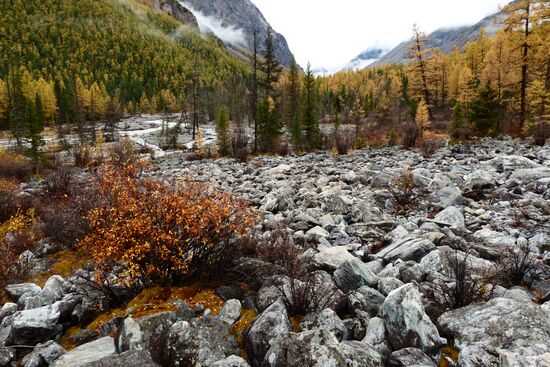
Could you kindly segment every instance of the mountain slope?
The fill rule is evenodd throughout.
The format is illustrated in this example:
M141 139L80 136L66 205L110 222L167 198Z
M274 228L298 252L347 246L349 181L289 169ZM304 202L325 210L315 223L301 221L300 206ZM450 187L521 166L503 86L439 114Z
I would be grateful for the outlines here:
M163 12L156 11L136 0L25 0L0 0L0 79L6 80L10 67L23 66L32 79L42 78L49 82L56 82L65 92L55 95L60 103L64 94L68 98L74 94L75 78L80 78L85 87L97 84L112 96L117 94L123 104L131 102L135 105L145 93L148 98L159 96L164 89L177 96L186 89L192 77L196 50L200 51L201 76L205 85L212 85L236 75L244 76L249 70L243 63L234 57L215 39L203 39L191 29L197 25L190 16L187 26Z
M438 29L429 35L429 40L426 44L427 47L440 48L443 53L451 52L455 46L462 48L469 42L475 41L479 35L480 30L483 28L488 35L494 35L500 27L505 15L501 12L498 13L488 16L474 25L450 29ZM379 65L403 62L408 62L407 58L409 47L412 41L403 42L372 64Z
M192 12L199 20L199 25L203 31L208 27L217 37L221 39L238 54L242 48L250 52L253 48L253 33L255 30L258 34L258 41L261 46L270 25L257 7L249 0L178 0L181 4ZM287 67L291 64L292 55L287 42L283 35L274 31L273 38L275 52L275 56L280 63Z

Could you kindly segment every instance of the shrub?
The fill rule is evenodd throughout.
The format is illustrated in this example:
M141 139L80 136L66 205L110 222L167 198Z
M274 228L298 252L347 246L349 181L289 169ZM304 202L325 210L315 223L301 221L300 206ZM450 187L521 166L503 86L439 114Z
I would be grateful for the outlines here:
M410 122L406 123L403 129L402 141L402 145L406 148L410 148L414 147L418 139L420 138L421 134L421 130L418 125L414 122Z
M0 177L0 223L6 221L11 217L16 214L18 208L18 204L16 196L17 192L17 182L13 180L1 179Z
M435 136L425 136L417 144L420 150L423 157L428 158L434 155L444 144L443 139Z
M397 145L398 136L397 132L393 129L391 131L387 133L386 138L388 142L388 146L393 146Z
M138 175L139 168L129 167L123 170L108 164L102 168L95 182L99 195L97 206L87 214L91 232L79 243L85 250L89 251L94 262L100 265L100 274L108 272L115 264L123 262L127 267L126 274L134 281L148 285L181 283L213 269L232 265L224 263L227 254L236 251L232 247L236 239L247 236L247 229L254 223L255 215L245 201L230 194L217 191L205 184L188 181L171 185L158 183Z
M471 249L467 248L465 252L455 251L449 259L450 267L451 271L450 278L439 278L434 281L432 287L436 296L436 300L444 310L460 308L476 302L486 301L491 298L495 283L496 277L492 274L477 274L472 268L470 260Z
M509 287L525 285L530 287L534 281L541 277L542 273L542 270L535 255L529 251L528 246L519 246L505 253L498 263L497 268L498 279L499 283L506 287Z
M412 171L408 170L398 176L389 183L386 188L390 192L396 211L399 212L412 208L414 203L418 200L418 196L415 190L415 186Z
M249 140L245 133L237 129L231 136L230 140L230 144L231 156L236 159L237 159L241 162L246 162L248 159L250 154L249 145Z
M0 149L0 178L10 179L14 179L19 181L23 181L28 179L32 175L33 169L32 163L29 160L22 156L14 153L9 152L1 148Z
M36 239L37 227L37 223L33 209L26 212L19 212L2 224L0 226L0 297L9 281L21 276L25 269L24 264L19 260L20 254L32 247Z
M338 298L343 294L337 291L336 286L318 274L309 270L309 265L312 261L311 256L305 254L303 246L294 243L291 232L280 227L271 232L270 236L258 246L258 257L263 261L255 274L268 278L267 284L276 287L291 315L306 315L312 312L317 312L327 308L338 308L342 300Z

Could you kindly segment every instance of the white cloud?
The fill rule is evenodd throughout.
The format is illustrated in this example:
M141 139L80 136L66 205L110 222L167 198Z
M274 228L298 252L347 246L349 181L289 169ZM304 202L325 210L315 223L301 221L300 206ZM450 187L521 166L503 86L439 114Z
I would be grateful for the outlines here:
M309 60L314 67L324 67L331 70L341 67L367 48L374 46L385 48L392 48L401 42L409 38L413 24L417 22L424 31L431 32L442 27L454 27L467 24L473 24L490 14L497 12L499 5L504 5L508 0L388 0L384 1L376 0L251 0L260 9L275 30L283 34L286 38L299 63L305 66Z
M197 20L201 33L212 33L226 43L245 45L245 36L243 30L232 26L228 27L224 26L222 20L207 15L195 9L184 1L180 0L179 1L182 5L193 13Z

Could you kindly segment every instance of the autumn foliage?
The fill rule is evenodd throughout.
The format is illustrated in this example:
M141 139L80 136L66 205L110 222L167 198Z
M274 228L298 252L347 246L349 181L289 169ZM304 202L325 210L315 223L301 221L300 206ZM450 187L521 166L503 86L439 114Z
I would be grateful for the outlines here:
M126 274L132 282L142 282L146 284L176 284L181 283L212 269L226 265L234 252L237 240L247 236L247 229L253 225L256 216L245 201L230 194L218 191L206 184L188 181L177 182L169 185L141 177L139 164L121 167L104 166L96 179L95 184L99 190L98 205L88 213L90 232L80 243L84 250L89 251L93 261L100 266L101 274L105 276L117 264L126 264Z

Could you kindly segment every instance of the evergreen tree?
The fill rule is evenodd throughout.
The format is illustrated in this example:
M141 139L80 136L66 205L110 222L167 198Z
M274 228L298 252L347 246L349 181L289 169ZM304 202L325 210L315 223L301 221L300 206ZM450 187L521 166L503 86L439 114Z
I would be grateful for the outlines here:
M464 127L465 118L464 113L462 106L460 102L456 102L452 110L452 118L450 126L451 137L452 136L455 138L460 138Z
M7 84L8 106L8 122L10 130L16 141L18 147L21 148L25 130L25 118L27 102L23 92L23 88L20 69L19 67L10 67L9 79Z
M290 131L293 145L299 148L302 144L302 134L301 111L301 97L300 74L294 58L292 58L288 75L287 92L288 99L287 120L290 127Z
M220 154L225 156L229 154L229 122L228 111L226 106L222 106L219 111L216 123L216 128L218 148Z
M40 135L44 127L44 117L42 109L42 103L39 95L37 92L34 102L27 101L25 115L25 137L30 146L28 150L29 155L32 159L35 172L38 172L40 160L40 147L44 145L44 141L41 135Z
M273 42L273 30L270 28L268 28L264 47L263 61L261 64L261 69L264 74L263 85L266 96L271 96L273 99L275 96L275 88L280 76L282 69L282 67L277 60L275 56L275 52Z
M477 129L480 133L485 134L492 132L498 131L501 119L500 108L498 102L496 93L488 87L483 87L478 92L476 97L472 102L468 114L468 119Z
M317 87L313 73L311 69L311 65L308 63L303 83L303 137L306 144L309 149L314 149L319 147L320 143L320 134L317 111Z

